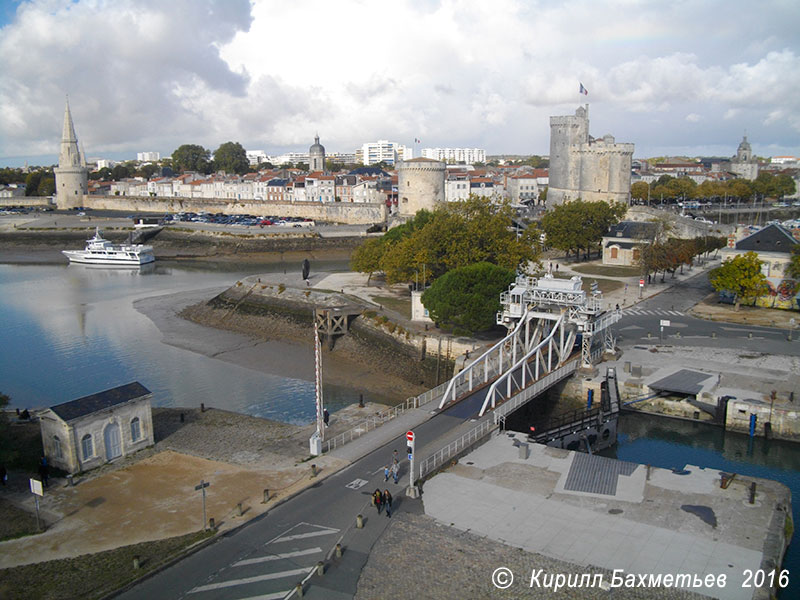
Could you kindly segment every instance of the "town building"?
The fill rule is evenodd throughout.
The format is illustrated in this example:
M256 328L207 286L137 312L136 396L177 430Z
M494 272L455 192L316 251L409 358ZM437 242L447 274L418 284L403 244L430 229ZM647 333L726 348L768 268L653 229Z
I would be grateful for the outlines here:
M152 393L137 381L122 386L50 407L40 414L40 425L44 452L50 465L72 474L89 470L153 445L154 438L151 409Z
M482 163L486 163L486 155L485 150L477 148L425 148L421 150L421 157L442 161L449 163L462 163L467 164Z
M83 205L83 196L88 193L88 171L84 155L80 150L71 115L68 100L65 107L62 136L58 167L54 168L56 191L56 204L60 209L78 207Z
M758 161L753 157L751 147L745 135L738 147L736 156L732 158L729 166L729 170L744 179L753 180L757 178L759 170Z
M589 134L588 105L577 109L574 116L555 116L550 118L551 135L550 142L549 185L547 200L548 209L579 198L585 201L596 201L619 202L629 206L630 199L631 167L634 145L629 143L617 143L611 134L595 140Z
M386 140L379 140L376 142L370 142L364 143L357 153L358 162L368 166L377 163L382 162L388 165L394 165L399 161L413 159L413 149L397 143Z
M137 161L142 162L156 162L160 160L160 152L141 152L137 153Z
M602 264L606 265L629 266L639 265L642 245L651 244L655 238L658 227L656 223L635 221L623 221L609 228L608 232L601 240L602 254Z

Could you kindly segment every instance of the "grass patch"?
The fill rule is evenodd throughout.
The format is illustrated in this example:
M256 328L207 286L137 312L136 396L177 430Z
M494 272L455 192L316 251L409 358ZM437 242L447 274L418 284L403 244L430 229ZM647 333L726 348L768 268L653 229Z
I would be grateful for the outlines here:
M598 278L592 278L584 277L582 280L582 288L587 294L591 293L591 282L597 282L599 290L604 294L608 293L621 288L625 285L624 282L613 280Z
M572 270L579 273L589 275L596 275L610 277L635 277L640 275L641 271L640 267L636 266L629 267L623 266L592 264L586 264L584 265L569 265Z
M194 544L213 535L209 532L198 532L188 535L127 546L99 553L64 559L50 561L0 570L0 597L9 600L64 600L78 598L89 600L104 597L162 565ZM133 562L135 556L139 557L140 569L133 570Z
M12 504L4 499L0 498L0 541L19 538L37 533L36 519L35 515L21 509Z
M411 319L411 301L410 297L406 298L399 298L395 296L373 296L372 300L389 309L399 313L405 318Z

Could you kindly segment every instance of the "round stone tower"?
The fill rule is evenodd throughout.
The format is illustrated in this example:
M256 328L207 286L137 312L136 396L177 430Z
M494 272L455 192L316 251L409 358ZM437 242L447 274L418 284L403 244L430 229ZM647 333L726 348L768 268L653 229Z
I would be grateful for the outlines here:
M398 216L412 217L421 209L433 210L439 204L445 202L445 184L446 166L444 162L426 158L416 158L398 162L397 166L398 178Z
M65 110L61 146L59 158L59 165L54 169L56 189L56 203L59 208L70 208L83 206L83 196L88 193L88 170L85 162L85 158L80 151L71 116L68 100Z
M309 171L312 172L325 170L325 148L319 142L319 136L315 135L315 142L309 149Z

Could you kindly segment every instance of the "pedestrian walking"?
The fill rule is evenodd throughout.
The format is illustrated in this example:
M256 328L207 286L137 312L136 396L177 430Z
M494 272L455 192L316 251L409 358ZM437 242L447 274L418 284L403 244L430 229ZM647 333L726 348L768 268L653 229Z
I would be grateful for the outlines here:
M620 307L618 303L616 305L616 310L619 311L620 309Z
M398 483L399 471L399 463L395 460L392 465L391 470L391 474L396 485Z
M398 452L395 448L393 451L393 462L398 462Z
M380 490L377 487L372 496L372 501L376 508L379 515L380 513L383 500L383 496Z
M327 409L323 409L323 418L324 424L327 428L329 422L330 415Z
M386 515L389 519L391 516L391 512L392 496L388 490L389 489L385 489L383 493L382 500L386 510Z
M46 487L48 487L49 472L49 468L47 464L46 457L42 457L40 465L38 470L42 484Z
M388 481L390 474L390 466L388 465L386 465L384 469L385 481L386 482Z
M556 266L556 270L558 273L559 269L559 265L557 262Z

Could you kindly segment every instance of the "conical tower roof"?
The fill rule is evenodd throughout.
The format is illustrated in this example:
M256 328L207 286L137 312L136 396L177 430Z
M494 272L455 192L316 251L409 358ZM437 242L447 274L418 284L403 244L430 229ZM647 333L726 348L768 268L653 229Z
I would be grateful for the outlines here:
M75 132L70 110L69 103L67 97L64 116L62 139L62 142L77 142L77 138Z

